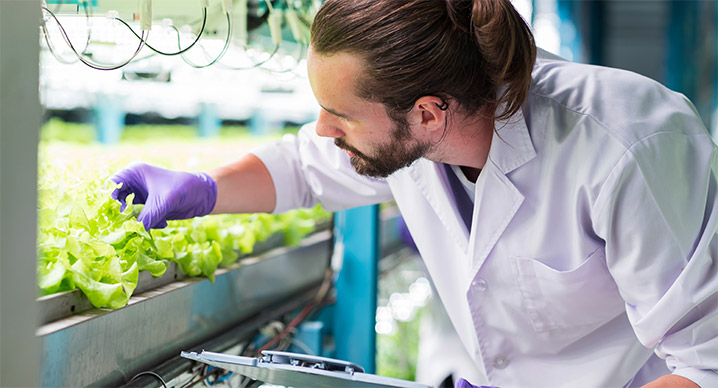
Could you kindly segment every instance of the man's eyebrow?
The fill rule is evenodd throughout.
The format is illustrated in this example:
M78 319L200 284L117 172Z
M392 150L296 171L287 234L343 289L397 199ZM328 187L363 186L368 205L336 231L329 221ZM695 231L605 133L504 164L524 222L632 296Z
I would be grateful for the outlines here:
M333 110L320 105L322 108L323 109L329 113L335 116L346 119L349 119L349 116L345 114L340 113Z

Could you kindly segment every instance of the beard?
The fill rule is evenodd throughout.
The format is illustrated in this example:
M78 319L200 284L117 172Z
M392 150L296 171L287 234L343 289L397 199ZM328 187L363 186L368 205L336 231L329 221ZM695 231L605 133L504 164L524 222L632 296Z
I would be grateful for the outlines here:
M349 151L356 156L350 157L350 163L357 173L367 176L377 178L385 178L402 168L406 167L425 155L431 148L431 144L427 142L422 142L411 138L407 123L395 123L395 127L392 130L390 141L375 146L372 155L367 155L347 144L343 138L336 138L334 142L337 147Z

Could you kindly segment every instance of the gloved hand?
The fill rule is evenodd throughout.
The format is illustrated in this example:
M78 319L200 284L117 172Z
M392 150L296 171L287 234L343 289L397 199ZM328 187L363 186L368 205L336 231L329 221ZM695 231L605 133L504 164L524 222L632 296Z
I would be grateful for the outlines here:
M172 171L142 163L132 163L109 178L116 183L122 183L121 187L113 192L111 196L122 204L122 211L126 208L125 198L131 193L135 194L133 203L146 204L138 216L138 221L142 222L147 230L154 228L165 228L168 220L185 219L209 214L215 206L217 197L217 188L216 183L207 173L197 172L193 173Z
M466 380L462 378L461 378L455 382L454 387L455 388L494 388L496 387L482 386L475 386L471 384Z

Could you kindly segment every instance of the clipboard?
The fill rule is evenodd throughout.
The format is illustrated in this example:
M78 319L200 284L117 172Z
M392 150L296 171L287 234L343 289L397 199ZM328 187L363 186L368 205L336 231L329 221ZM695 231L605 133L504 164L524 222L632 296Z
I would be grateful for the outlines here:
M181 352L182 357L240 374L256 380L276 385L298 388L375 388L382 387L405 388L432 388L429 386L404 380L365 373L364 368L356 364L341 360L296 353L266 350L262 352L263 357L248 357L203 351L199 353L193 352Z

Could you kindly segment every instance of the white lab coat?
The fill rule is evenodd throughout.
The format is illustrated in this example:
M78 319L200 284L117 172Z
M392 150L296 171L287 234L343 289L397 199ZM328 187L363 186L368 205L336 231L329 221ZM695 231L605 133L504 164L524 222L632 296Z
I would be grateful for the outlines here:
M683 96L631 72L570 63L541 52L533 73L531 91L520 113L497 125L499 136L494 135L488 161L477 180L471 232L467 230L458 212L442 167L424 158L384 180L361 177L352 170L345 152L335 147L331 139L317 137L310 123L300 133L254 151L271 172L278 196L275 212L321 203L330 211L395 199L455 327L477 367L492 385L504 387L609 387L636 386L672 371L706 387L718 387L718 153L693 107Z

